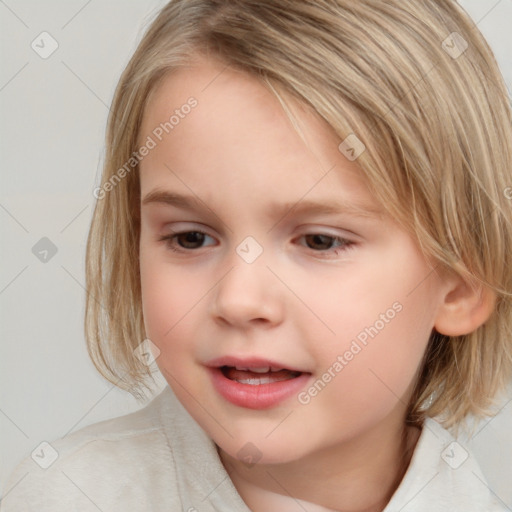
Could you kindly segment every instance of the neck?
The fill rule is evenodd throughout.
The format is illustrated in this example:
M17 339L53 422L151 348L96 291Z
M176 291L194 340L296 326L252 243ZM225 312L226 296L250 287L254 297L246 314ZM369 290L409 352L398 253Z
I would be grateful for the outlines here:
M407 427L403 424L398 426L378 427L338 446L329 446L302 459L280 464L259 464L249 467L220 450L220 455L224 465L240 495L253 512L265 512L269 510L296 511L299 505L311 512L325 512L329 511L348 512L382 512L401 481L407 469L420 433L419 428Z

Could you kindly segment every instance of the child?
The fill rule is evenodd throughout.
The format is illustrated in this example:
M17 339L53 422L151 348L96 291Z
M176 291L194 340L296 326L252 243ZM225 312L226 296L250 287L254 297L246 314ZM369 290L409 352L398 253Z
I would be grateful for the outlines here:
M151 373L149 348L169 386L145 408L133 414L91 426L49 446L59 457L45 470L28 459L14 472L2 511L207 511L484 512L509 510L486 483L472 455L447 432L471 414L485 415L511 374L512 215L512 118L507 93L491 52L472 22L454 1L346 0L175 0L164 7L141 42L118 85L109 120L105 167L88 243L86 332L92 359L105 378L134 393L142 391Z

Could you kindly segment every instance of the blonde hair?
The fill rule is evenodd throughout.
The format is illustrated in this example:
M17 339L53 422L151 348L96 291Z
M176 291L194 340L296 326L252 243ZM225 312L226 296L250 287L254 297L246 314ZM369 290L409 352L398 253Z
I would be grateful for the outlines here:
M508 95L491 50L468 15L452 0L419 0L415 2L392 0L176 0L167 4L152 23L122 75L117 86L108 123L102 184L109 182L136 152L141 121L148 98L165 76L188 63L194 54L217 58L233 68L249 73L278 94L284 105L286 97L297 99L317 112L342 140L354 132L367 148L356 160L372 191L390 215L415 236L424 252L440 265L490 289L497 295L496 308L486 323L469 335L453 337L432 333L409 408L408 421L420 423L425 416L443 416L446 426L460 423L468 414L487 415L498 391L504 388L512 372L512 267L508 261L512 246L511 190L512 180L512 117ZM135 395L147 387L151 371L132 354L145 337L142 311L138 255L139 235L139 181L137 165L97 200L87 246L87 300L85 324L89 353L95 365L105 378Z

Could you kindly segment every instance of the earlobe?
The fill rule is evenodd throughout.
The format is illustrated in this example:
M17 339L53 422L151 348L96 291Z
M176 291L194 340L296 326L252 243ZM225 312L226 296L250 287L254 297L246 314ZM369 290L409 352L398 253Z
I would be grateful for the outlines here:
M496 301L496 296L494 292L480 283L465 281L462 277L458 276L453 282L453 284L447 292L439 309L434 326L439 333L449 336L459 336L471 333L487 321L494 309Z

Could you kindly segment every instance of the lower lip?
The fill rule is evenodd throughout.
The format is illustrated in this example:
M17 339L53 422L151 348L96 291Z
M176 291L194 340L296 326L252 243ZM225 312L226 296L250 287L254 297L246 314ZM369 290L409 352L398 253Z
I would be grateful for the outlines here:
M237 406L257 410L270 408L277 405L304 388L311 375L303 373L298 377L282 381L258 385L254 385L244 384L227 378L219 368L209 368L214 387L226 400Z

